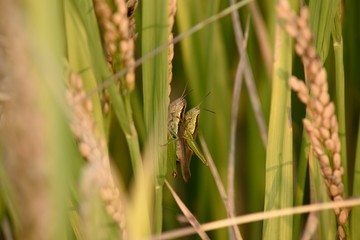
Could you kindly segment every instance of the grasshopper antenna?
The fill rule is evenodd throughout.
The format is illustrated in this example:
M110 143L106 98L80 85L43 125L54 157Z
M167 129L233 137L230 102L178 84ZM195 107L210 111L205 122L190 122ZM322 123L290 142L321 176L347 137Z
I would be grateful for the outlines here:
M212 92L208 92L203 98L200 103L196 106L194 107L199 107L211 93ZM200 109L203 110L207 112L209 112L213 114L217 114L215 112L209 109L203 108Z
M183 91L181 95L178 99L184 98L192 92L192 90L191 90L186 93L186 90L188 85L188 81L187 80Z
M185 94L189 81L186 81L185 86L183 92L181 96L185 97L186 95L190 94L188 93L185 95ZM191 92L191 91L190 90L190 92Z
M211 109L202 108L200 109L210 113L215 114L216 114L215 111L209 110Z
M184 98L193 92L193 91L191 88L186 94L186 90L189 83L189 81L186 81L185 87L181 96Z
M205 100L210 94L212 92L208 92L202 99L199 104L198 104L194 107L199 107Z

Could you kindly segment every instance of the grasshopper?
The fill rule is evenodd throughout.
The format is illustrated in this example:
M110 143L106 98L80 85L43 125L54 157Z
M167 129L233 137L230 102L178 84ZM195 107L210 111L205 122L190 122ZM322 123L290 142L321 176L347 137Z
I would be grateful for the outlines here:
M186 101L184 95L183 96L173 101L169 106L168 124L169 132L168 159L169 159L173 169L173 176L177 177L176 164L179 161L183 177L186 183L191 177L190 168L191 157L194 152L204 164L207 165L207 160L199 149L197 145L195 140L197 135L197 131L199 119L200 111L199 105L186 112L185 117L184 115L186 107ZM176 154L176 159L173 158Z
M181 124L183 120L186 107L186 100L183 96L179 98L170 103L169 107L168 120L169 135L168 154L168 159L170 159L170 163L172 164L173 173L172 174L175 178L177 175L176 166L176 162L179 161L184 158L184 156L180 150L178 150L177 151L179 138L178 137ZM176 151L176 159L174 158L175 154Z
M168 126L170 134L173 139L176 139L179 133L180 122L182 121L186 107L186 101L184 97L181 97L177 99L170 103L169 107L168 120Z
M195 153L204 164L207 165L207 160L199 149L195 141L197 134L198 125L199 121L200 109L197 105L197 107L193 108L186 113L184 119L183 124L180 124L179 133L179 140L175 143L177 143L176 148L177 156L180 161L181 169L184 181L186 182L190 179L191 175L190 170L190 165L192 154Z

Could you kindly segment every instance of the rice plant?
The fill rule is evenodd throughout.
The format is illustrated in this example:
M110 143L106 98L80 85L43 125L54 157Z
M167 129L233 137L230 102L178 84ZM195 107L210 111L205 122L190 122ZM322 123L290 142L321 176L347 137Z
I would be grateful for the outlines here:
M360 205L360 144L358 63L360 54L357 31L359 3L355 1L235 0L198 0L116 0L0 1L0 129L1 133L0 178L0 239L300 239L360 239Z

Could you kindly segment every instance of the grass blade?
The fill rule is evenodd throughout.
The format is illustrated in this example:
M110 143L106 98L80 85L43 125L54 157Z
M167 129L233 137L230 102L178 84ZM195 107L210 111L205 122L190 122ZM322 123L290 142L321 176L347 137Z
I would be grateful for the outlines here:
M309 0L310 20L310 27L314 35L315 45L316 49L322 60L324 62L327 57L330 45L331 34L333 29L334 20L339 6L339 0L332 1L326 0Z
M88 92L92 90L97 87L97 82L93 66L91 52L91 47L89 44L86 29L80 17L80 14L76 8L73 2L66 0L64 5L67 42L67 56L69 68L77 73L81 73L81 76L83 80L84 86L85 91ZM100 136L103 137L105 136L105 132L99 94L92 94L91 98L94 109L93 113L92 113L99 131Z
M150 148L153 149L151 158L153 162L156 180L155 183L155 196L154 229L155 233L160 233L162 228L162 195L164 179L167 173L167 148L162 145L167 142L167 123L169 99L168 95L170 86L168 79L168 54L165 48L161 53L143 64L142 68L143 88L144 114L146 130L149 137L148 143L151 144ZM142 55L148 54L149 52L166 43L168 38L168 1L158 0L153 1L144 1L142 7Z
M293 190L292 185L292 138L290 104L290 90L287 84L287 81L291 74L292 66L292 52L287 49L292 49L292 41L290 37L282 28L278 22L277 27L275 58L273 74L271 107L269 127L269 137L266 155L266 169L265 202L264 210L267 211L292 206L293 202L292 195ZM274 236L279 236L280 239L292 239L292 217L288 218L264 220L263 235L264 239L270 239ZM290 1L293 5L296 1ZM286 185L284 182L291 183Z
M339 125L339 136L342 148L341 153L342 165L346 174L347 172L347 166L348 162L347 153L346 134L345 103L345 76L344 71L343 50L342 29L341 25L340 12L340 6L339 6L334 22L332 35L334 52L335 56L335 71L336 93L336 106L337 114ZM348 178L349 174L347 174L343 177L344 189L344 196L348 196Z

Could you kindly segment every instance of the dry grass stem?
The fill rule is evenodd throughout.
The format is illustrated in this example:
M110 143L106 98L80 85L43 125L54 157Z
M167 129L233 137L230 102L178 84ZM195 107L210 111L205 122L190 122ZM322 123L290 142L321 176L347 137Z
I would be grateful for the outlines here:
M244 58L245 64L244 69L245 79L245 83L247 87L249 94L250 100L260 132L261 137L264 145L266 148L268 137L268 133L267 128L263 114L261 110L261 105L257 91L252 71L247 53L243 46L244 42L244 36L241 25L239 14L237 11L232 11L232 18L233 26L235 34L238 51L241 58ZM234 0L230 0L231 5L235 5L236 1Z
M180 198L172 188L170 184L165 179L165 183L170 191L176 202L184 214L186 218L191 225L201 238L202 239L210 239L207 235L203 230L200 223L198 221L195 217L186 206L182 201Z
M229 217L233 217L236 215L235 204L235 188L234 184L235 172L235 150L236 134L238 114L240 94L241 93L242 79L244 73L245 63L245 57L241 56L237 69L235 79L232 102L231 118L230 135L230 143L228 165L228 197L227 204L229 208L228 213ZM242 53L246 50L249 27L249 19L247 22L247 28L245 34L245 39L238 39L239 43L241 42ZM232 235L237 239L242 239L239 229L235 226L233 226L233 230ZM233 22L234 18L238 21L238 16L233 16Z
M134 55L135 47L134 43L135 35L135 27L134 12L137 5L137 1L130 0L127 4L124 0L115 0L115 8L114 12L106 1L107 0L95 0L94 5L96 14L99 20L100 25L103 30L103 37L108 59L111 69L115 74L115 70L120 66L123 68L128 68L124 81L120 81L121 91L125 93L134 89L135 85L135 69L134 65L135 61Z
M209 167L217 187L221 197L224 203L226 209L229 213L228 201L226 200L228 199L227 194L225 190L225 188L221 180L220 175L216 167L208 148L206 143L202 135L199 136L199 137L202 148L204 152L205 158L207 159Z
M127 234L125 221L124 204L122 198L121 200L120 192L113 179L110 167L110 163L105 140L98 137L95 124L91 116L92 110L92 103L90 99L83 100L86 95L82 85L82 80L78 74L70 73L69 87L66 93L67 100L71 110L71 129L78 142L79 151L84 158L89 161L89 166L85 171L85 173L81 183L81 191L85 196L89 196L93 192L92 188L97 185L101 193L101 197L105 203L106 209L108 213L118 225L123 239L127 239Z
M263 59L264 59L265 67L267 71L269 76L272 76L273 64L273 57L272 51L270 46L270 42L266 27L265 22L261 14L261 12L256 1L249 3L249 7L253 21L254 25L254 29L257 36L258 43Z
M314 236L316 232L318 226L319 220L319 213L317 212L313 212L311 213L310 213L307 219L307 220L303 233L301 237L301 240L309 240L313 239Z
M236 134L238 114L238 109L241 89L242 81L242 76L244 68L245 61L242 57L238 65L235 80L235 84L233 93L232 112L231 122L230 139L229 159L228 162L228 200L227 202L229 206L229 217L233 217L236 215L235 202L235 187L234 183L235 175L235 150ZM238 228L234 225L234 234L236 237L236 239L242 239Z
M360 206L360 198L353 198L347 200L334 202L320 203L308 205L275 210L263 212L254 213L238 217L231 219L228 218L207 223L201 224L203 231L210 231L226 227L233 225L245 224L272 218L288 216L298 214L302 214L312 212L316 212L330 209L343 208L349 208L357 206ZM165 232L159 236L152 237L153 240L168 239L173 239L190 235L191 235L197 232L191 227L184 228Z
M228 200L228 196L225 190L225 188L222 182L218 171L215 165L206 143L201 134L200 137L199 135L201 145L204 152L205 158L207 159L209 167L215 182L220 195L222 200L223 200L224 206L226 210L228 217L233 218L236 216L235 214L234 208L231 208L230 203ZM233 225L232 228L234 235L235 239L242 239L241 233L236 225Z
M308 134L313 150L314 156L318 159L324 181L328 190L328 194L333 201L342 201L344 197L344 186L342 180L342 176L344 172L341 162L341 157L340 153L341 147L338 130L338 123L335 111L335 105L330 99L328 91L327 73L316 51L313 40L313 36L309 28L308 23L309 12L306 7L301 8L299 18L292 12L287 2L281 1L277 10L280 19L284 21L285 27L290 36L294 38L296 42L295 49L296 53L300 56L304 65L308 81L308 85L293 76L289 78L289 85L297 94L300 100L306 105L307 119L303 119L303 124L305 129ZM345 225L348 218L349 210L345 208L335 208L334 210L337 218L338 230L339 239L346 239Z

